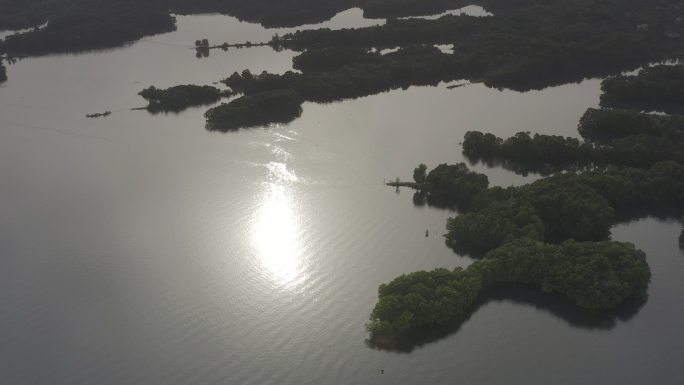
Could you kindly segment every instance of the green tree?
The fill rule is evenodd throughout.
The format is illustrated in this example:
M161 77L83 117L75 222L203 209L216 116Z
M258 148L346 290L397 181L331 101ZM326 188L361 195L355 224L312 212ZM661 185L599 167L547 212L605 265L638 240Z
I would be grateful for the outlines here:
M421 163L418 167L414 169L413 175L414 181L418 184L422 186L425 182L427 174L427 167L426 165Z

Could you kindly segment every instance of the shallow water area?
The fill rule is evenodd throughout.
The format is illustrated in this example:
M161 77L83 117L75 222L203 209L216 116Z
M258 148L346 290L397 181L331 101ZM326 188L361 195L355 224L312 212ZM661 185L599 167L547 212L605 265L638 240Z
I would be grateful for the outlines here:
M9 80L0 86L0 252L0 330L4 331L0 352L0 384L324 384L343 383L432 384L477 383L496 384L677 383L683 374L676 358L684 344L677 325L683 324L684 254L677 248L678 222L648 218L614 227L614 239L632 241L647 252L654 275L649 302L634 316L603 329L581 327L546 309L504 298L482 306L457 332L404 353L375 350L366 346L364 324L376 300L377 286L403 273L438 267L467 266L472 260L455 254L443 244L445 221L454 211L413 205L413 190L387 188L382 181L399 177L408 181L415 165L463 162L460 144L467 130L489 131L503 137L522 131L577 136L576 125L586 108L598 106L600 79L524 93L487 88L483 85L416 87L330 104L305 103L302 117L289 124L219 134L205 130L203 114L208 106L158 116L129 108L145 105L138 92L149 85L211 84L239 70L283 72L291 68L292 52L260 47L227 50L197 60L191 46L198 37L218 41L259 41L281 32L220 15L178 16L178 30L113 50L25 59L8 67ZM539 177L523 177L503 169L476 165L473 169L487 173L493 185L518 185ZM84 114L112 110L107 118L87 119ZM338 27L362 24L356 12Z

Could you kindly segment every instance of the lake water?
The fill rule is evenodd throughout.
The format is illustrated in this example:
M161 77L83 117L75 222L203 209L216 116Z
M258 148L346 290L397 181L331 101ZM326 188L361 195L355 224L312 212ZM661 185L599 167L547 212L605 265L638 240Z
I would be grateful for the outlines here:
M681 227L676 221L648 218L614 227L614 239L633 242L647 252L653 275L649 301L637 313L598 324L578 322L571 312L543 306L544 299L522 293L485 303L455 333L403 352L377 350L366 346L364 324L377 298L377 286L403 273L438 267L465 266L473 262L448 250L441 236L451 211L413 205L411 191L384 187L384 179L409 179L418 162L433 165L463 161L460 144L466 131L475 129L507 136L521 130L577 136L576 124L583 111L599 103L599 79L526 93L489 89L477 83L458 88L416 87L338 103L305 105L302 117L289 124L222 134L205 131L202 106L177 114L154 115L129 109L145 103L136 93L149 85L210 84L240 70L283 72L291 68L292 51L275 52L267 47L212 52L210 58L196 59L189 47L198 37L218 41L261 41L286 30L268 30L224 16L178 16L178 30L114 50L26 59L8 68L9 80L0 86L0 331L0 384L584 384L588 383L679 384L684 373L678 358L683 349L684 256L676 244ZM535 179L477 165L495 185L515 185ZM325 25L361 26L368 22L352 9ZM112 110L108 118L87 119L84 114Z

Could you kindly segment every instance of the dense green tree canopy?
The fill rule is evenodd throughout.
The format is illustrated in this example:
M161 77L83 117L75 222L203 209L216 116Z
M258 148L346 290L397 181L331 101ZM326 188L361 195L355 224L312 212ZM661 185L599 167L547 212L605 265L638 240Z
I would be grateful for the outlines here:
M648 114L635 110L613 109L602 109L590 108L584 113L579 122L578 127L578 132L585 140L604 143L617 139L624 138L632 135L645 134L655 136L663 136L670 132L684 131L684 117L677 115L666 115Z
M424 164L420 164L419 166L414 169L413 176L414 180L417 184L421 186L425 184L427 173L427 166Z
M489 183L488 179L486 175L470 171L464 163L453 165L441 164L429 172L425 181L424 190L430 193L443 195L454 201L457 205L468 206L477 194L488 187Z
M287 123L301 115L303 99L299 94L289 90L276 90L242 97L213 108L206 112L207 128L211 130L225 131L237 129L243 127L250 127L266 125L270 123Z
M214 103L220 99L221 95L221 91L217 88L210 86L184 85L180 85L165 89L158 89L153 86L142 91L138 94L149 102L147 109L152 112L169 111L177 112L192 106L196 106Z
M674 113L684 113L684 65L658 65L658 66L643 68L636 76L626 76L622 75L605 79L602 84L603 94L601 98L601 105L607 107L634 107L640 109L655 111L662 111Z
M475 0L496 15L492 17L445 16L437 20L391 19L384 26L356 29L304 31L279 38L276 44L280 47L317 50L298 59L297 64L306 72L330 70L339 65L368 65L369 55L361 55L365 49L414 45L455 44L455 51L439 74L432 74L435 56L427 55L424 60L403 57L400 61L411 61L412 72L431 74L432 81L460 78L482 81L491 86L518 89L538 88L593 76L604 75L653 61L682 56L681 40L670 37L683 33L684 25L676 21L677 5L668 0L579 0L575 1L497 0ZM0 28L23 28L49 22L46 28L10 38L0 44L0 51L29 55L73 51L116 46L151 34L172 31L176 22L169 12L180 13L221 12L268 25L297 25L328 19L338 12L356 6L363 8L368 16L392 17L435 12L470 4L461 0L224 0L155 0L145 1L123 0L38 0L30 1L0 0ZM421 84L424 79L408 76L401 81L406 85ZM353 78L353 72L344 72L337 75ZM391 65L384 61L381 66L386 72ZM374 69L372 77L378 77L379 69ZM635 28L645 24L650 26L645 29ZM341 80L333 89L345 83Z
M389 283L380 285L378 292L379 299L371 314L367 328L373 338L388 335L398 335L424 328L446 325L464 316L485 288L501 284L522 284L537 287L544 291L565 297L580 307L593 310L611 310L629 298L645 299L651 275L644 253L628 243L610 242L583 242L567 241L559 245L552 245L530 240L519 240L507 244L490 252L467 268L440 269L428 272L418 272L400 276Z
M575 138L537 134L531 135L526 132L521 132L512 137L504 139L476 131L470 131L465 134L463 145L463 153L472 161L500 161L510 169L523 171L530 170L535 171L573 169L604 165L612 165L638 167L649 167L659 162L668 161L684 162L684 117L676 115L666 116L627 110L605 109L592 109L587 110L581 119L578 128L585 141L581 141Z

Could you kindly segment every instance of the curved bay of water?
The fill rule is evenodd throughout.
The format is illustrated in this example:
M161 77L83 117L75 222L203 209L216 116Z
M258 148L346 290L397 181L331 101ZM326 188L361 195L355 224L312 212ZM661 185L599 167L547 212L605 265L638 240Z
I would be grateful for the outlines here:
M305 103L302 117L287 125L219 134L204 130L203 107L177 114L155 115L128 109L145 103L136 93L148 85L210 84L238 70L286 72L295 53L262 47L221 52L199 60L188 47L198 38L233 41L268 39L274 32L224 16L179 16L178 31L145 39L122 49L27 59L9 67L9 80L0 86L0 249L3 267L0 271L0 382L10 384L349 384L484 383L489 384L678 383L682 370L676 359L684 347L681 333L684 256L677 248L678 223L648 218L614 227L614 239L634 242L647 252L654 276L649 301L636 315L603 328L581 326L559 313L504 296L483 305L453 333L405 353L374 350L366 346L363 325L376 300L377 285L414 270L468 265L472 260L453 254L440 237L450 211L412 205L412 191L386 189L382 179L410 178L413 167L422 161L431 166L462 161L460 143L466 130L490 131L505 137L521 130L574 136L581 113L599 103L599 79L526 93L493 90L476 83L450 90L445 87L415 87L333 104ZM524 184L538 176L522 177L502 169L475 166L496 185ZM113 110L108 118L86 120L85 113ZM355 27L365 20L344 21Z

